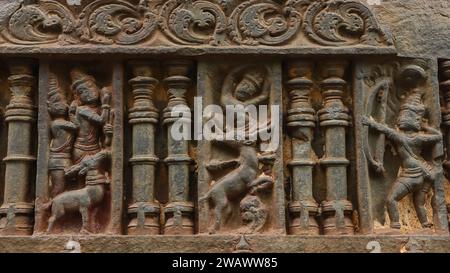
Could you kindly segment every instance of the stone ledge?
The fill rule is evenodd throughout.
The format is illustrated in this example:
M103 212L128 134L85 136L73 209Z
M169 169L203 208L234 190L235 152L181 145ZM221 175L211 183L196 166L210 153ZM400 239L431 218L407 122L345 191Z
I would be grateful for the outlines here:
M71 240L79 242L81 247L81 252L94 253L122 253L126 252L135 253L174 253L178 252L189 253L215 252L222 253L232 253L241 238L237 235L200 235L196 236L43 236L21 237L17 236L5 237L0 237L0 252L18 252L22 253L39 252L65 252L65 245ZM413 244L415 250L422 252L450 252L450 236L327 236L275 236L254 235L245 237L250 246L252 252L265 253L367 253L371 251L367 249L368 242L377 241L381 247L381 252L390 253L404 252L406 244Z

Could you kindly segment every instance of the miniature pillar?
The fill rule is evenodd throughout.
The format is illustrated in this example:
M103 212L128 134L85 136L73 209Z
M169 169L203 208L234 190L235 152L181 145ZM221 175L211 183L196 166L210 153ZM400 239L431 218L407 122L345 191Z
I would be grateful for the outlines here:
M31 200L31 184L30 171L36 159L32 154L32 133L36 118L36 114L35 107L32 100L32 90L35 80L32 74L32 69L31 64L24 60L12 61L9 66L11 75L8 79L12 96L9 104L6 108L5 120L8 125L7 155L4 161L6 165L5 174L5 183L4 202L0 209L0 217L4 217L0 220L0 234L5 235L27 235L32 234L33 210L33 203Z
M313 169L316 162L316 157L311 145L315 123L315 112L310 103L310 95L313 84L311 80L313 64L307 61L295 61L288 64L288 74L290 79L287 83L289 88L290 104L287 116L287 126L290 132L292 138L291 142L292 148L292 160L288 163L291 168L292 180L292 200L289 206L290 219L289 228L289 234L302 235L319 235L319 227L316 218L318 211L318 205L313 196Z
M132 127L132 157L130 160L132 167L132 203L127 210L131 220L128 226L128 234L139 235L145 235L160 234L160 206L155 200L154 195L155 173L155 166L159 159L155 156L155 126L158 122L159 114L153 103L152 96L158 80L153 77L153 70L156 64L145 62L132 62L131 65L134 77L128 82L132 86L133 106L129 111L129 122Z
M169 191L169 203L165 206L164 210L166 222L163 233L172 235L176 234L183 235L194 234L194 228L193 218L194 208L193 204L189 199L189 181L190 167L192 160L188 153L188 140L184 138L178 139L172 133L172 129L175 123L177 124L177 130L180 134L189 133L184 131L185 129L190 131L191 121L191 112L186 102L185 95L191 82L188 76L192 65L192 61L182 60L172 60L165 64L168 76L164 81L168 88L169 101L164 113L164 123L167 127L168 149L168 156L165 160L168 167ZM178 126L185 123L186 127Z
M346 156L346 127L349 126L349 111L343 102L343 98L346 87L346 82L343 78L348 63L344 61L326 61L322 67L322 75L324 79L321 84L322 93L324 102L324 108L319 110L320 126L324 128L325 140L325 152L324 156L320 161L326 171L326 179L327 191L326 200L322 202L322 208L324 231L325 235L349 234L353 234L353 225L351 220L352 208L352 204L347 199L347 167L349 162Z
M450 61L445 61L441 63L441 71L442 81L440 85L445 102L444 105L444 110L442 116L442 125L445 131L444 140L445 146L446 144L447 152L446 159L444 163L444 168L446 169L446 173L449 174L450 172L450 155L449 151L450 147ZM447 204L447 210L450 214L450 204Z

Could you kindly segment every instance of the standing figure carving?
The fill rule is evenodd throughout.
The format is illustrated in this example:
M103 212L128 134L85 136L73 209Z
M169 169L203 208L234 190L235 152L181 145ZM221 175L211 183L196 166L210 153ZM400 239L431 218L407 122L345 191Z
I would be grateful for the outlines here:
M433 225L428 220L426 206L425 208L427 194L432 188L435 181L439 174L442 173L442 167L437 163L432 160L428 160L424 158L423 153L426 148L442 141L442 136L440 131L428 125L425 119L427 111L424 101L424 91L418 88L418 82L427 79L424 70L418 66L413 65L404 69L401 75L407 84L411 85L407 95L402 103L397 117L396 128L392 128L385 124L376 121L371 117L363 117L363 123L373 129L385 135L390 140L394 147L397 155L400 160L401 169L393 185L388 194L386 205L390 220L390 227L396 229L400 229L401 227L398 203L409 194L413 194L413 202L419 220L423 228L429 228ZM416 77L409 77L412 72Z
M64 170L72 165L72 153L75 134L77 128L74 123L68 120L68 105L64 94L60 86L56 75L51 74L49 78L48 109L48 111L52 119L50 128L51 132L51 137L49 161L49 167L50 183L52 188L50 196L53 198L64 191L65 187L65 174Z
M113 130L112 121L112 112L110 108L112 90L108 87L101 89L97 86L95 79L80 69L76 68L71 71L72 87L74 94L74 99L69 109L55 75L50 75L50 88L48 105L49 112L53 119L51 126L52 137L50 151L49 171L53 187L50 201L44 205L44 209L51 211L47 230L48 234L53 230L55 222L70 212L78 211L82 217L81 233L91 233L90 227L95 210L104 200L109 182L109 163L111 156L111 146ZM83 188L64 192L65 184L70 181L83 182ZM70 121L66 120L68 111Z

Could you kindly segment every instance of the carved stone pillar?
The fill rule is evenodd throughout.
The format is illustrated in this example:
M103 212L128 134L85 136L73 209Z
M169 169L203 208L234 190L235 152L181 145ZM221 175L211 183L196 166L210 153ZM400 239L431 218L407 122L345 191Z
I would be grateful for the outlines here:
M446 130L445 144L446 144L448 148L450 143L450 139L448 136L450 125L450 61L446 61L441 63L441 71L442 80L444 80L440 83L442 94L445 100L442 120L442 124ZM449 157L447 152L447 157L445 162L444 165L445 166L448 171L450 167Z
M171 132L175 121L179 124L186 123L189 129L191 125L191 113L185 98L186 93L191 81L188 76L193 62L186 60L173 60L165 63L167 76L164 80L168 88L169 101L164 113L164 123L167 127L168 149L168 157L164 160L168 166L169 192L169 203L165 206L164 210L166 222L164 229L164 234L174 234L185 235L194 233L194 225L193 221L194 205L189 199L189 182L190 164L193 162L188 153L189 145L188 140L184 139L176 140ZM176 109L177 115L172 114L173 109Z
M33 209L33 205L30 195L30 171L36 158L32 154L32 132L36 117L35 107L32 100L32 89L35 82L30 63L24 60L12 61L9 66L11 75L8 79L10 84L10 89L12 94L10 102L6 109L5 120L8 124L8 132L7 155L4 161L6 165L5 174L5 181L4 202L0 209L0 216L4 217L0 222L0 228L1 234L8 235L28 235L32 233Z
M353 225L351 220L352 204L347 199L347 168L349 161L346 157L346 127L349 126L349 109L344 105L343 98L346 87L346 82L343 78L348 62L336 60L337 61L327 61L322 64L322 75L324 79L321 84L322 93L324 102L324 108L319 110L320 126L324 128L325 142L325 152L324 156L320 161L326 171L326 179L327 191L326 200L322 202L322 212L324 219L324 233L328 235L339 234L353 234Z
M445 61L441 63L441 71L442 82L440 83L441 91L445 101L444 105L444 109L442 117L442 125L445 130L444 143L447 149L446 159L444 163L444 167L446 170L447 178L450 173L450 155L449 151L450 147L450 61ZM447 204L447 210L450 214L450 204Z
M289 163L292 174L292 199L289 208L290 218L289 233L299 235L319 235L319 227L315 218L318 212L318 205L313 196L313 168L316 163L316 157L311 145L315 123L315 112L310 102L310 95L313 84L311 80L313 63L306 61L296 61L288 64L288 72L290 80L287 83L289 87L290 105L287 115L287 125L292 138L292 159Z
M140 62L131 63L134 79L133 77L129 82L132 87L133 102L133 106L129 111L129 122L132 127L132 157L130 160L132 167L132 203L127 210L131 220L128 226L128 234L139 235L160 234L160 206L155 200L154 195L155 173L155 166L159 159L155 156L155 126L158 122L159 114L153 103L153 92L159 81L153 77L153 71L155 64Z

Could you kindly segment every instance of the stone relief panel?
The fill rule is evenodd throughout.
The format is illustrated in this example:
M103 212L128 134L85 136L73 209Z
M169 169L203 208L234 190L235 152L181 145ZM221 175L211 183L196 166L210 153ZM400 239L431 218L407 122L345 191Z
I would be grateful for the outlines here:
M234 244L231 248L237 253L257 251L268 237L254 235L291 236L292 242L304 242L302 236L393 235L449 235L450 206L450 60L410 59L396 55L395 40L379 23L369 7L358 0L99 0L92 1L40 0L0 0L0 182L0 236L85 235L197 235L204 242L213 242L219 234ZM416 251L417 243L412 237L400 251ZM386 248L376 241L370 241L366 250L379 251ZM178 237L185 245L194 237Z
M80 44L123 45L143 44L150 45L209 45L216 46L239 45L284 46L282 45L305 46L315 45L329 47L359 45L385 47L393 47L393 40L380 26L370 9L358 1L330 1L294 0L279 1L267 0L226 1L218 0L191 0L187 1L175 0L164 1L160 0L135 0L131 1L111 0L83 1L80 6L71 6L62 0L48 0L20 1L3 0L4 11L0 14L0 42L21 45L53 44L58 45L76 45Z
M280 125L280 111L276 111L277 107L281 107L281 64L273 61L255 61L250 64L243 64L238 61L224 61L219 65L205 61L199 63L199 74L206 77L199 78L198 93L203 99L203 135L210 131L218 137L200 140L197 155L198 161L199 233L221 234L226 233L258 234L273 233L285 233L284 190L282 163L282 143L279 135L273 135L268 144L268 138L261 137L263 130L270 132L274 125ZM240 122L238 114L233 114L232 107L238 107L236 113L243 112L242 119L247 122ZM252 115L250 109L259 109L259 116ZM246 138L232 137L240 132L245 133ZM262 105L276 106L262 109Z
M48 136L40 144L48 143L48 161L40 163L41 168L45 166L48 171L46 176L42 176L38 184L36 207L37 212L35 233L58 234L75 233L88 234L105 233L111 220L111 186L112 174L111 167L112 163L115 111L113 103L112 69L107 69L108 65L79 64L67 65L56 61L50 65L46 75L46 84L42 86L40 96L46 96L46 107L47 113L45 121L48 129Z
M362 129L361 134L361 148L368 167L360 173L368 172L360 180L367 183L368 195L371 201L371 212L366 213L372 217L374 232L384 234L449 232L445 206L445 195L442 163L444 156L442 133L439 129L440 120L438 91L432 80L436 73L431 68L432 62L417 60L400 60L396 62L374 63L357 66L355 92L361 92L363 97L360 101Z

